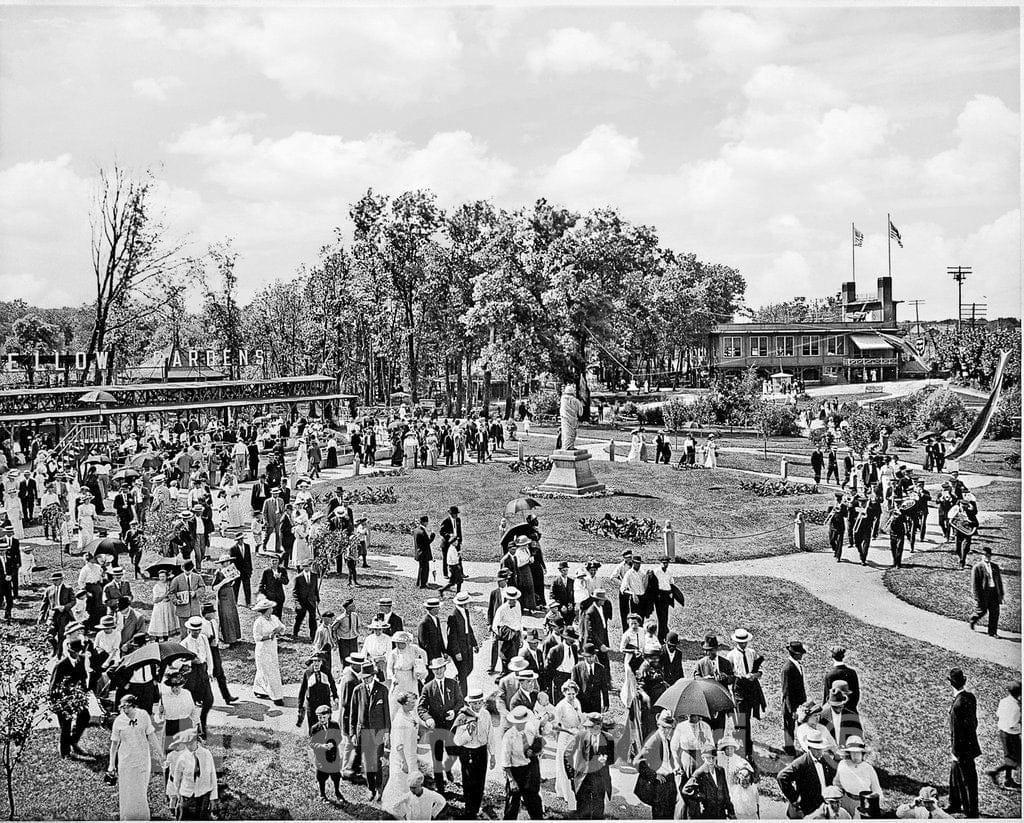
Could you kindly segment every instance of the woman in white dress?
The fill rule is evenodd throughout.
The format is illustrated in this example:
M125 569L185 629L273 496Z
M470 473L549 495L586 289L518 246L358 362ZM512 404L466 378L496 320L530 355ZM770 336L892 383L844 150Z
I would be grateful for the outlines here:
M256 671L253 684L254 697L272 700L275 705L283 705L283 689L280 672L278 652L278 636L284 633L285 628L281 621L272 613L276 604L261 595L253 607L259 614L253 624L253 635L255 643L255 657Z
M159 743L153 723L148 713L137 707L135 695L122 696L120 703L120 712L113 722L108 767L108 774L117 776L120 820L151 820L148 798L148 788L151 777L152 753L159 750Z
M175 637L179 634L180 629L174 604L168 594L168 573L165 569L158 572L158 581L154 584L152 594L153 608L148 633L153 640L160 641Z
M309 464L307 442L305 438L299 438L297 443L295 463L293 476L297 478L308 474Z
M94 540L95 533L95 526L96 508L93 502L91 493L83 493L79 498L77 514L79 531L78 540L78 546L81 551Z
M839 761L833 784L845 793L840 802L841 807L847 811L852 818L859 818L859 798L862 792L872 792L878 795L880 805L885 802L876 771L872 765L865 760L867 748L862 738L857 735L851 735L844 746L840 750L845 757Z
M408 792L407 783L408 775L419 771L418 748L420 730L426 726L416 713L416 694L405 692L396 696L397 711L393 716L390 737L389 777L381 796L381 809L394 815L397 802Z
M312 551L310 547L309 534L310 519L306 508L297 506L294 510L293 517L293 529L294 541L292 553L296 568L301 569L302 564L313 559Z
M630 444L630 450L627 457L627 462L640 462L641 458L641 438L639 430L632 432Z
M419 694L421 681L427 676L427 664L426 655L421 648L413 643L413 636L408 632L403 630L395 633L393 638L394 648L386 654L385 675L391 686L391 694L392 716L396 713L397 699L402 693Z
M566 801L571 812L575 812L577 808L576 797L572 782L569 778L565 768L564 755L568 746L582 725L583 713L578 697L578 686L573 680L569 680L561 687L563 697L555 707L553 729L557 734L555 765L555 793Z
M705 447L705 468L712 469L717 469L717 464L718 446L714 435L710 434Z
M14 529L14 537L20 540L25 538L24 528L22 520L22 508L18 493L20 478L18 471L12 469L6 476L4 484L4 506L11 525Z
M243 501L236 472L230 466L222 478L221 487L226 493L228 504L228 522L232 528L240 528L244 526L249 513L249 506Z
M734 776L729 782L729 791L735 814L737 820L752 819L759 819L759 799L758 790L754 780L754 771L749 768L741 768L736 771Z

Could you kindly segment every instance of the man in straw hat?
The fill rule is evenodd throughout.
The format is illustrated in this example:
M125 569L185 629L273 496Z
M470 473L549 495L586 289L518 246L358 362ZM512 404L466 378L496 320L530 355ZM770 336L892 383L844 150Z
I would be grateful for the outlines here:
M217 809L218 791L216 768L211 751L201 744L194 729L188 729L175 736L174 743L185 747L174 760L167 785L167 793L176 818L182 820L210 820Z
M917 797L910 803L904 803L899 805L896 810L896 817L900 819L951 819L951 815L942 810L938 805L938 794L935 788L929 786L925 786L920 789Z
M657 717L657 730L648 737L632 762L639 772L635 788L636 796L644 803L650 806L652 819L674 819L678 798L678 780L683 773L673 748L672 740L676 722L671 712L664 710Z
M459 683L464 694L468 688L468 678L473 668L474 655L479 649L469 612L470 596L465 592L461 592L454 597L455 608L447 620L447 650L452 659L456 669Z
M417 703L417 713L428 730L426 738L430 746L433 772L434 788L444 795L446 775L450 781L452 760L446 752L445 744L451 741L450 731L457 715L464 703L464 694L457 680L445 677L448 661L445 656L429 660L428 667L432 678L424 684Z
M484 705L484 694L482 689L472 688L466 696L465 705L460 709L453 725L453 742L457 747L462 779L465 807L465 819L478 819L488 767L494 768L496 761L491 742L491 714Z
M51 698L59 698L70 690L86 690L88 679L83 653L86 648L82 640L76 638L67 643L67 652L56 664L51 677L49 691ZM84 707L75 712L64 709L56 712L60 729L59 740L59 753L62 758L69 757L72 753L80 757L88 756L78 745L80 739L89 722L89 711Z
M522 609L520 605L520 592L516 587L509 586L503 589L503 602L496 611L491 626L491 630L499 645L499 654L501 661L501 674L504 675L508 672L510 660L517 655L522 643L524 625Z
M425 613L417 629L417 643L424 651L429 661L430 660L443 656L447 649L446 639L440 616L441 600L431 597L424 602Z
M810 730L805 739L805 753L794 759L777 774L777 781L783 794L789 802L788 818L806 817L819 808L823 802L822 791L823 787L832 785L835 777L835 769L822 757L827 744L823 734L817 730Z
M174 577L168 586L168 596L174 604L182 636L187 632L186 623L190 617L197 617L201 615L201 607L206 588L206 583L202 576L195 571L195 567L191 560L186 560L181 567L181 572Z
M496 588L491 590L488 601L487 620L488 631L490 632L493 625L494 617L498 609L504 603L504 590L508 585L511 574L507 568L501 568L496 575ZM496 635L492 635L493 637L491 648L490 664L487 674L494 674L497 670L499 654L500 642Z
M742 743L743 754L748 760L753 757L752 718L761 718L761 713L767 706L761 682L761 668L764 658L756 654L751 645L752 635L747 629L740 627L735 630L731 637L734 647L726 656L732 664L736 679L732 687L735 706L735 729Z
M529 819L540 820L544 817L539 784L531 773L531 764L536 758L534 749L536 736L527 731L527 726L535 717L527 706L519 706L508 714L509 726L502 736L497 765L503 770L506 781L506 799L503 818L507 820L517 820L521 806L525 806Z
M826 786L822 792L823 801L820 807L806 817L809 819L851 819L851 816L846 809L842 808L841 801L844 796L842 790L835 786Z

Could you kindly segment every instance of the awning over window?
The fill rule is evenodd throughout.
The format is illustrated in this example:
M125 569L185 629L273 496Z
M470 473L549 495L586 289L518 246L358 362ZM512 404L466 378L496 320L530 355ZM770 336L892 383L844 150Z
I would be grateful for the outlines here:
M864 334L851 334L850 337L853 343L862 351L894 351L893 347L882 338L874 335Z

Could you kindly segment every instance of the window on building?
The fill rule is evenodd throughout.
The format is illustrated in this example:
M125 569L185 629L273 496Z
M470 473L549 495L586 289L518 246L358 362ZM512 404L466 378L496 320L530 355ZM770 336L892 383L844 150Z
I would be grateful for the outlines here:
M771 356L768 349L769 343L769 337L765 336L752 336L750 339L750 357L766 357Z
M794 336L778 336L776 339L776 355L790 357L794 355Z
M820 352L820 338L816 335L803 335L801 338L801 356L818 356Z
M827 353L830 355L846 355L846 339L844 335L830 335L827 339Z
M742 357L742 338L738 336L723 336L723 355L727 357Z

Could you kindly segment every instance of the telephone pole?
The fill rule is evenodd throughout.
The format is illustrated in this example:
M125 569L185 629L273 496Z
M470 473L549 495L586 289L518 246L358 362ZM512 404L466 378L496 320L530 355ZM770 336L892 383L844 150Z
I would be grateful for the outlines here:
M907 304L914 307L915 311L915 325L916 327L915 334L921 334L919 315L919 306L925 303L925 300L912 300L907 302Z
M947 267L947 272L958 284L958 310L957 331L959 336L961 331L963 307L962 300L962 286L963 282L972 272L971 267L958 266L954 267Z

